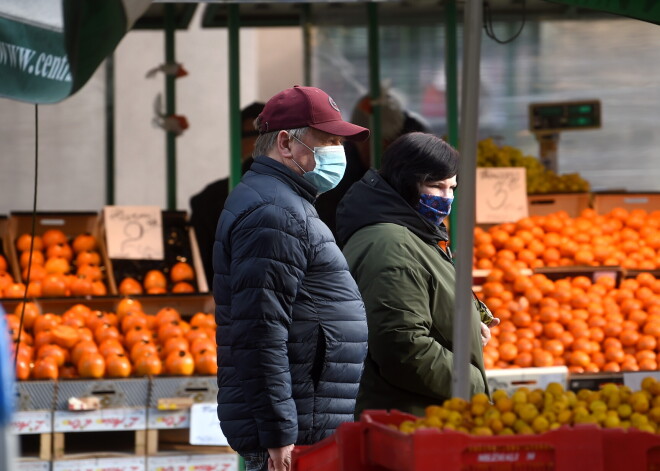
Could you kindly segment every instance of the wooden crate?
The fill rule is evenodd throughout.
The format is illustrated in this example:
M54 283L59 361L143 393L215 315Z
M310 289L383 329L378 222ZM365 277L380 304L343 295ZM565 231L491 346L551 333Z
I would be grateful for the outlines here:
M96 238L105 276L104 280L106 284L109 295L117 294L116 285L105 245L105 240L102 234L99 216L96 212L40 212L35 215L35 235L42 235L47 229L58 229L63 231L70 240L79 234L90 233ZM17 280L21 280L21 272L15 242L20 235L32 232L32 222L33 214L29 212L12 212L9 217L7 234L10 242L10 254L13 271Z
M629 211L636 209L642 209L649 212L660 210L660 193L625 193L621 192L613 193L595 193L593 196L593 207L598 214L606 214L615 208L623 208Z
M568 193L566 194L558 193L556 194L550 194L528 195L528 211L530 216L543 216L560 211L565 211L571 217L578 217L583 210L590 207L590 193Z
M162 221L164 252L164 260L110 259L110 265L113 276L118 286L124 278L131 277L142 283L144 275L150 270L161 270L168 278L168 285L172 285L169 281L169 270L176 261L186 261L193 267L195 274L195 279L192 283L197 293L207 293L209 290L196 238L185 211L162 211Z

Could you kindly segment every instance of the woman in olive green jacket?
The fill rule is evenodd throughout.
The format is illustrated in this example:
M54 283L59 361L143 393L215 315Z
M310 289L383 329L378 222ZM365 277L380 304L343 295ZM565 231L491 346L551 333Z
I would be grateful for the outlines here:
M450 211L458 165L458 154L453 148L435 136L421 133L410 133L399 138L386 149L380 173L370 169L361 180L352 186L340 203L337 213L337 234L352 273L357 282L365 303L368 326L368 353L358 395L355 414L356 419L364 409L396 409L422 416L426 406L441 403L451 397L453 360L452 348L455 294L455 269L449 251L440 246L446 244L448 237L443 221ZM477 300L470 313L473 317L470 335L470 394L488 391L483 362L482 348L489 335L488 328L479 321L490 322L492 317L482 320Z

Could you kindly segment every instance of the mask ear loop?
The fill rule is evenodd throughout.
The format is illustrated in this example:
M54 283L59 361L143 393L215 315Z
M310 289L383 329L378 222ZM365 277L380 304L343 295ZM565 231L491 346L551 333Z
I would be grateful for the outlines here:
M290 139L294 139L311 151L314 155L315 153L313 149L312 149L299 139L291 134L289 134ZM309 173L303 169L292 157L292 161L303 173L304 174Z

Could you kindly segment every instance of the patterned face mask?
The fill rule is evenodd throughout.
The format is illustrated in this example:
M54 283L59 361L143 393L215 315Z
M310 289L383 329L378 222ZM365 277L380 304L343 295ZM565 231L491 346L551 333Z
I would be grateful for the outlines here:
M439 226L446 217L450 214L453 198L438 196L427 194L421 194L417 211L433 225Z

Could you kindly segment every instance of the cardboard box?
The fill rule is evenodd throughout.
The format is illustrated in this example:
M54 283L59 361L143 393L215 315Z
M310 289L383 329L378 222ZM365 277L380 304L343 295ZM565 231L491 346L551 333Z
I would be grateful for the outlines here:
M543 216L560 211L565 211L571 217L578 217L583 210L590 207L590 193L568 193L564 194L558 193L556 194L550 194L528 195L528 211L530 216Z
M101 256L103 270L104 267L104 280L109 295L117 294L116 285L110 264L101 230L99 215L94 212L40 212L35 215L35 235L42 235L47 229L58 229L64 232L71 241L78 234L89 233L96 238L98 246L97 250ZM20 275L19 256L16 249L15 242L20 235L32 232L32 220L33 214L29 212L11 212L8 223L8 231L13 268L18 280L22 279Z
M564 366L555 366L551 367L515 368L506 369L486 370L487 381L491 392L497 389L501 389L506 391L510 394L519 388L524 386L531 390L536 389L544 389L552 382L556 382L562 385L566 389L568 386L568 369Z
M660 209L660 193L630 193L618 192L604 193L595 193L593 196L593 207L598 214L606 214L615 208L623 208L629 211L637 209L642 209L648 212L652 212Z

